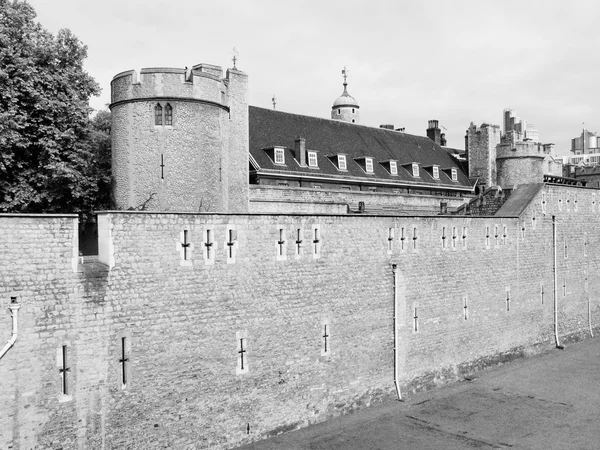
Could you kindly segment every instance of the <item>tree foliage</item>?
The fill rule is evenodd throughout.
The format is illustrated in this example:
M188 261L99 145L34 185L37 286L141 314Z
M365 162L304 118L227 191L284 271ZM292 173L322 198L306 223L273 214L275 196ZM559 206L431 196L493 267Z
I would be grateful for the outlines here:
M107 201L109 178L107 163L110 158L110 143L106 140L110 130L109 111L100 112L90 121L89 99L100 92L98 84L83 68L83 62L87 55L87 48L67 29L60 30L55 37L35 21L35 10L23 1L0 0L0 212L77 212L87 214L95 208L108 206ZM108 144L108 160L106 154Z

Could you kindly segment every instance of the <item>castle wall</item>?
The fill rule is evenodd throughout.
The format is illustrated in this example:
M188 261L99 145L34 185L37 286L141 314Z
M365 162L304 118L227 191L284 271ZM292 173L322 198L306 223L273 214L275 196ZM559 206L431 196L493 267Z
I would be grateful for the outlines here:
M599 270L600 237L589 231L600 225L600 212L596 190L547 185L519 218L484 217L383 217L363 215L244 215L113 212L99 214L102 257L111 267L73 268L74 218L0 216L0 228L4 237L0 256L2 338L8 338L10 319L6 306L12 294L21 302L19 339L0 361L0 447L81 448L183 448L192 444L200 448L227 448L393 398L393 324L394 284L392 264L398 267L400 386L404 394L450 380L479 367L553 346L553 277L552 214L558 218L558 299L559 335L564 342L587 334L588 300L597 332L600 304L591 293L600 289L600 281L591 275ZM57 350L68 344L70 396L62 396ZM122 389L122 337L127 338L127 384ZM244 339L245 369L240 369L240 339ZM300 256L296 252L297 230L302 230ZM324 352L324 325L328 325L328 352Z
M297 188L255 185L250 185L250 211L254 213L294 213L345 214L349 205L353 210L358 209L358 202L364 202L366 210L396 209L417 212L421 211L426 212L440 212L440 202L446 202L450 211L466 203L464 197L427 196L377 192L341 190L336 191L307 188Z

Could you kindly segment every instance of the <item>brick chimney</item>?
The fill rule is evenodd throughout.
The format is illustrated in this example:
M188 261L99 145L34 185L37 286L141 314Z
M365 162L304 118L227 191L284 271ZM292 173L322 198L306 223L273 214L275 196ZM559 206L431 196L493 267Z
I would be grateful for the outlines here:
M306 152L305 139L303 138L299 138L295 139L295 155L296 159L300 165L301 166L306 166Z
M429 120L428 122L427 137L429 138L436 143L436 144L441 145L441 131L439 127L439 121L437 120Z

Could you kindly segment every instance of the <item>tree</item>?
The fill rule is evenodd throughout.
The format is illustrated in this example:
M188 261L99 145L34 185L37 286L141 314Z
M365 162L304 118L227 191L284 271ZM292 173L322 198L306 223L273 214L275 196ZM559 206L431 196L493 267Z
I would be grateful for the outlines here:
M34 20L36 15L34 9L23 1L0 0L0 212L75 212L88 214L103 201L98 195L106 182L107 173L100 174L99 154L106 149L95 148L94 144L107 145L102 133L106 134L105 123L107 110L90 122L89 98L99 93L99 85L83 70L83 62L87 55L87 48L67 29L60 30L55 37Z

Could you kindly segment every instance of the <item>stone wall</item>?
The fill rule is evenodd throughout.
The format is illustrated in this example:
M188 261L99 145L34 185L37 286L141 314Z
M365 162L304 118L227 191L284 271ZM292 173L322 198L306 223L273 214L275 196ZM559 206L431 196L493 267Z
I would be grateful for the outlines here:
M497 184L496 176L496 147L500 142L501 136L500 127L496 125L482 124L480 128L472 124L467 130L467 147L470 178L479 178L479 183L489 187Z
M74 217L42 217L0 216L1 339L9 338L10 318L6 307L12 295L21 303L19 339L0 361L0 448L45 448L228 448L393 398L394 335L393 330L394 280L392 264L398 268L400 387L404 394L452 380L477 368L553 347L553 215L557 220L558 332L562 343L588 334L588 301L594 328L599 323L598 278L590 275L599 271L600 235L590 232L600 224L597 190L547 185L519 217L387 217L363 215L238 215L111 212L99 214L101 258L107 265L73 264ZM62 395L61 349L68 348L69 394ZM127 380L123 386L123 355Z
M357 210L360 202L364 202L366 211L372 210L407 211L415 213L424 212L440 212L440 202L446 202L450 210L454 210L465 203L469 199L465 197L455 197L402 194L348 190L324 190L309 188L297 188L254 185L250 185L250 211L256 213L277 213L288 214L296 212L308 213L331 214L345 213L349 207L353 210Z

